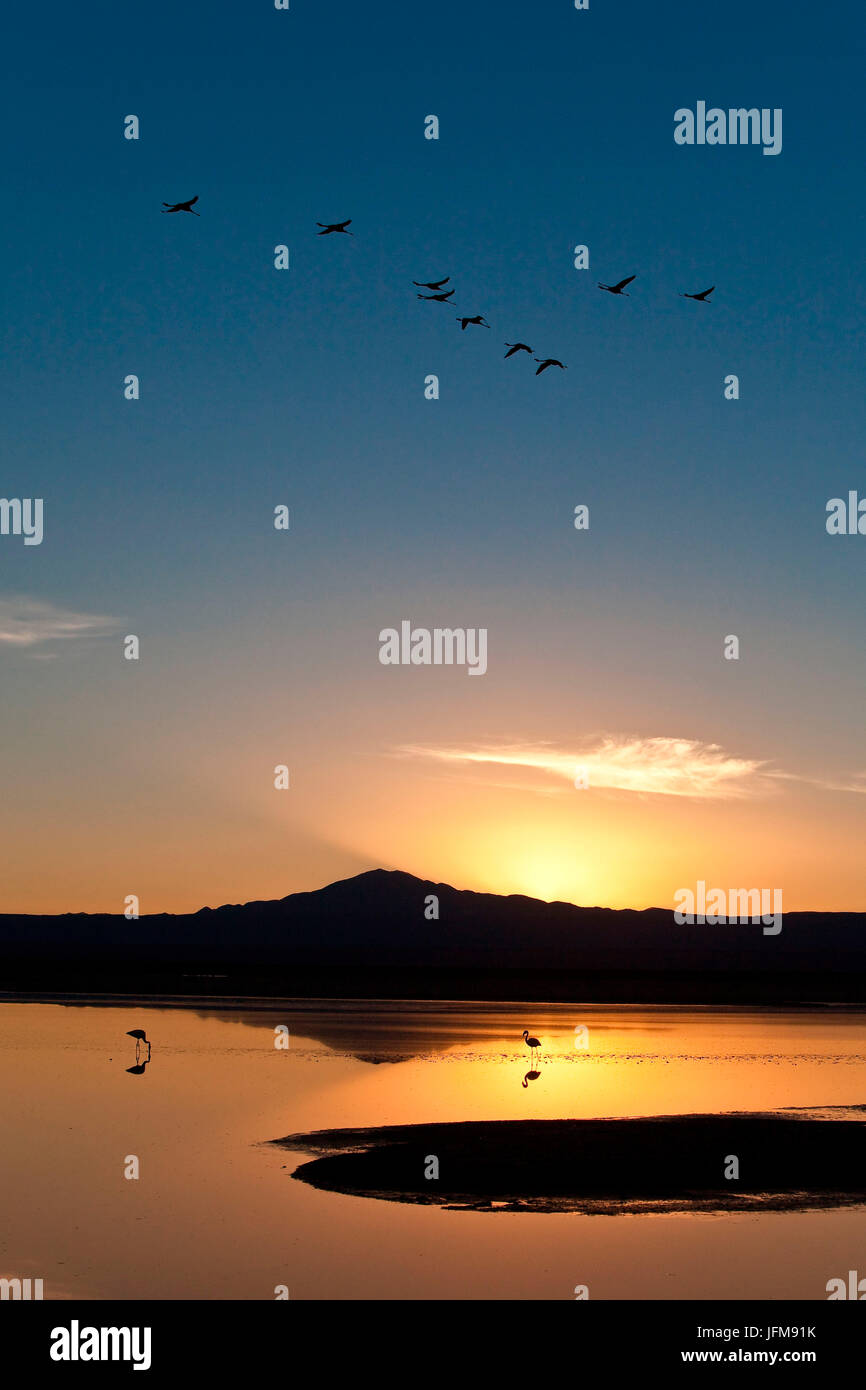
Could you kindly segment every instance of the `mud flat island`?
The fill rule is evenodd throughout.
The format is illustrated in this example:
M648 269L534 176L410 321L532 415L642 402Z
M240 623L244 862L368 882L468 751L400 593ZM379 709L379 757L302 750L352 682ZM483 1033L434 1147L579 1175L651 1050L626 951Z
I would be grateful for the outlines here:
M318 1189L380 1199L479 1211L579 1211L606 1214L647 1211L739 1210L798 1210L866 1204L866 1106L833 1109L634 1118L492 1121L330 1130L288 1136L271 1142L286 1149L318 1155L297 1167L291 1176Z

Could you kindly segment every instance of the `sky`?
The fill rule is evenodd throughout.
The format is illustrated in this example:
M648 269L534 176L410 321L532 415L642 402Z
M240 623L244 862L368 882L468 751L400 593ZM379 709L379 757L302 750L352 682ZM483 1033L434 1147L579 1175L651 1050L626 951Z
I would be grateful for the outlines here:
M3 55L5 293L0 497L44 499L43 543L0 534L0 698L3 718L0 911L119 911L132 893L145 914L283 896L381 865L467 888L610 906L668 906L682 886L781 887L786 909L866 909L863 583L866 535L828 536L826 502L866 488L862 340L862 18L855 6L735 2L712 15L687 4L443 1L434 6L292 0L288 11L256 3L18 8ZM697 105L782 109L783 149L675 144L674 112ZM407 619L414 627L487 629L487 668L382 665L379 634ZM454 304L419 303L412 282L448 277ZM538 376L526 353L504 360L507 341L565 363ZM349 219L354 236L318 236L316 223ZM197 194L199 218L161 209ZM484 314L490 327L459 328L457 314ZM632 274L629 298L598 291ZM139 376L140 400L124 399L126 375ZM127 115L139 116L139 140L123 138ZM124 658L126 635L140 638L139 660ZM290 508L289 530L274 529L276 506ZM589 528L574 529L575 506L589 507ZM680 297L715 285L709 305ZM575 246L588 246L589 269L575 269ZM739 660L723 657L730 634L740 638Z

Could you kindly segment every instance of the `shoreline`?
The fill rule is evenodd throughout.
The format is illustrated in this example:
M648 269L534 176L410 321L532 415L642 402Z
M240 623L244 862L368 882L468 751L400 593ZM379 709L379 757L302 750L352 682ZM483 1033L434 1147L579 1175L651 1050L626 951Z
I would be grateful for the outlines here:
M635 1000L507 998L498 999L463 997L448 998L415 996L252 994L172 994L167 992L71 991L0 990L0 1004L49 1004L86 1007L122 1007L195 1009L203 1005L227 1011L244 1009L265 1011L286 1003L312 1010L317 1006L380 1005L393 1007L416 1006L433 1011L452 1011L467 1008L491 1010L502 1008L562 1009L573 1008L633 1011L653 1011L730 1013L841 1012L866 1014L866 1001L808 1000L776 1001L730 1001L708 1002L682 1000L658 1001Z

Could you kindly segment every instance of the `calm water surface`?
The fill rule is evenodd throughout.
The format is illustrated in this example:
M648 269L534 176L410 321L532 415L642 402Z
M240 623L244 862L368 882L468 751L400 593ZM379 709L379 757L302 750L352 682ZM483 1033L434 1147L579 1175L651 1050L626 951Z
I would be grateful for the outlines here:
M0 1275L43 1278L46 1298L270 1299L282 1283L294 1298L570 1298L575 1284L587 1284L592 1298L826 1298L826 1280L866 1266L866 1208L790 1213L623 1215L464 1212L319 1192L289 1176L301 1157L266 1143L283 1135L337 1127L487 1119L623 1116L861 1105L866 1101L866 1014L841 1010L791 1011L586 1006L273 1001L228 1008L0 1003L0 1195ZM152 1061L141 1076L126 1072L137 1060L130 1028L143 1028L153 1043ZM531 1064L520 1033L526 1026L543 1041L538 1079L522 1085ZM128 1154L141 1161L138 1181L123 1177ZM276 1026L289 1027L290 1048L274 1048Z

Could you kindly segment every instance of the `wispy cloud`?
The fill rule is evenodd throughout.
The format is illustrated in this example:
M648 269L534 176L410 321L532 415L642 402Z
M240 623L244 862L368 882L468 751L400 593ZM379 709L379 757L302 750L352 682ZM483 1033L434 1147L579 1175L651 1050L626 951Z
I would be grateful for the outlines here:
M51 641L72 639L95 635L105 635L119 630L119 622L116 618L72 611L44 601L20 597L0 597L0 647L31 648Z
M765 772L765 761L732 757L718 745L682 738L605 735L589 743L566 750L546 743L497 746L456 747L404 746L395 750L398 756L430 759L461 766L484 764L531 770L573 784L578 768L585 773L588 786L634 793L722 800L740 798L772 790L772 773Z
M853 780L847 781L835 781L816 778L803 778L798 780L807 781L813 785L825 790L859 794L866 794L866 772L853 774Z

